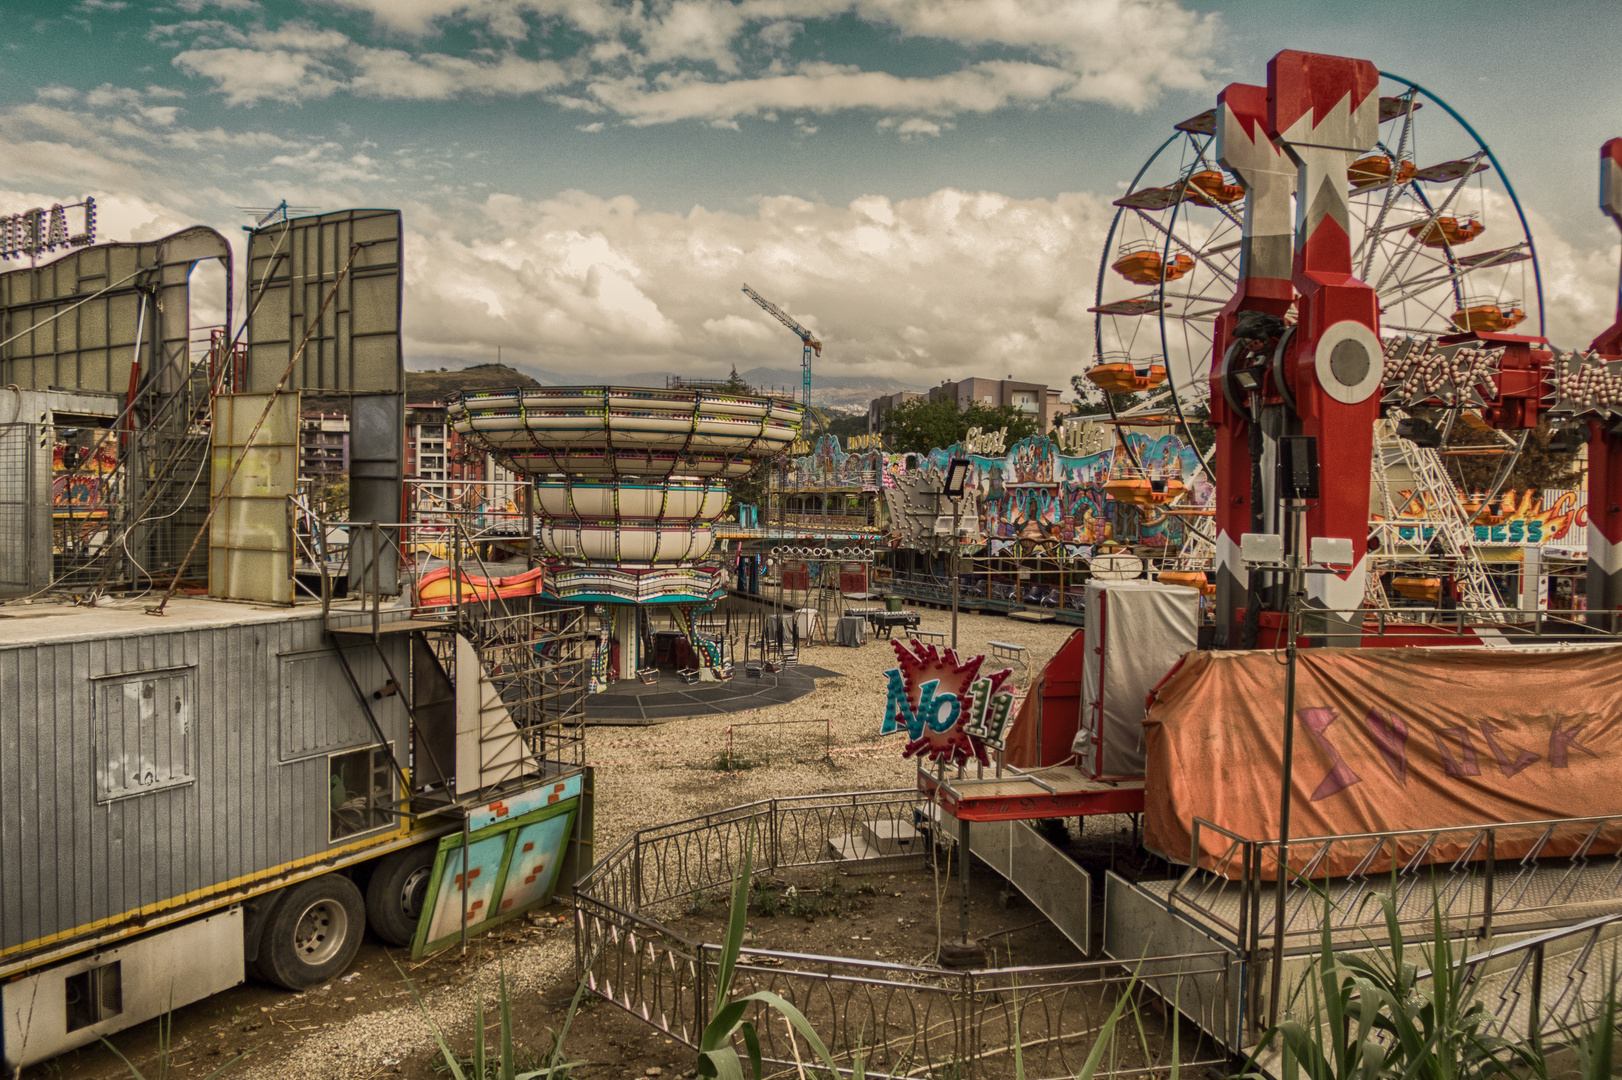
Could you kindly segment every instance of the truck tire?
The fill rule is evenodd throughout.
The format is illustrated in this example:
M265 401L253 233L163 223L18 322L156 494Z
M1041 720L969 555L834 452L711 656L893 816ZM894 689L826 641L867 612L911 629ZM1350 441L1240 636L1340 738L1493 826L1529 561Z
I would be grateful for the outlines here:
M426 843L392 853L377 860L366 893L366 912L371 929L384 941L396 946L408 946L413 941L426 897L436 855L436 844Z
M304 990L338 975L354 961L364 933L365 905L360 892L348 878L332 872L287 888L267 920L257 957L258 970L268 980L289 990Z

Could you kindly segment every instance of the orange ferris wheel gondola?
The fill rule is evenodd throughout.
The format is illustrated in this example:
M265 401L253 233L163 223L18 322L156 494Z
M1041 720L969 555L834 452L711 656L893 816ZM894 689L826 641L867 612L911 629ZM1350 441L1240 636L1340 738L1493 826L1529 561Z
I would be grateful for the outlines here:
M1110 478L1103 486L1104 495L1119 502L1155 506L1167 504L1185 493L1185 486L1180 478L1152 479L1142 476L1127 475Z
M1086 378L1105 391L1112 393L1135 393L1155 389L1167 379L1167 368L1161 364L1140 364L1127 359L1106 360L1085 371Z
M1392 182L1392 158L1383 154L1374 154L1355 161L1349 168L1349 177L1353 190L1359 190L1376 186L1382 186ZM1416 168L1412 161L1403 160L1397 165L1395 183L1404 184L1415 176Z
M1187 198L1197 205L1209 206L1214 204L1227 205L1244 197L1244 189L1241 185L1227 183L1221 172L1214 170L1201 170L1190 175L1187 182Z
M1178 253L1167 262L1159 249L1147 241L1139 241L1125 246L1112 264L1113 269L1134 284L1151 285L1180 278L1192 271L1195 265L1194 261L1188 254Z
M1517 300L1504 300L1467 298L1463 306L1451 314L1451 320L1460 331L1496 333L1510 329L1518 325L1526 319L1526 312L1519 307Z
M1200 571L1174 571L1163 571L1158 574L1158 581L1165 584L1180 585L1197 589L1204 595L1215 595L1215 583L1208 580L1205 574Z
M1408 232L1419 240L1422 245L1433 248L1458 246L1472 241L1484 232L1485 226L1482 222L1468 218L1438 217L1432 221L1422 221L1409 227Z

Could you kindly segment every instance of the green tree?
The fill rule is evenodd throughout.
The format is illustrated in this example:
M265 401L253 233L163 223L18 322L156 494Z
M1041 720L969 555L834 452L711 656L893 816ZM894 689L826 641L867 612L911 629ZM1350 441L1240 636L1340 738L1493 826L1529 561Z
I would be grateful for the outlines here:
M944 449L962 441L970 429L977 427L990 433L1005 428L1007 446L1040 433L1036 414L1023 412L1008 405L990 406L975 402L960 410L955 401L943 397L934 399L921 398L910 401L884 413L883 422L887 448L894 453L926 453L933 449Z
M1107 392L1089 382L1077 380L1074 384L1078 390L1078 397L1071 405L1069 415L1086 416L1109 415L1111 401L1118 412L1126 411L1139 402L1134 395ZM1053 425L1057 428L1062 422L1063 414L1055 416Z
M1069 414L1055 415L1053 425L1056 430L1061 427L1065 415L1090 417L1108 415L1111 401L1118 413L1124 412L1141 403L1137 395L1107 392L1089 383L1078 382L1079 397L1071 405ZM1183 410L1195 447L1202 456L1209 452L1215 441L1215 432L1210 423L1210 412L1207 404L1184 404Z
M828 433L839 437L843 446L850 437L867 434L867 417L862 414L855 415L839 414L834 414L825 425L825 429Z
M1574 488L1580 480L1581 468L1575 454L1550 451L1549 443L1554 431L1546 417L1535 430L1529 431L1526 443L1502 489L1506 492L1513 491ZM1490 490L1502 463L1502 456L1490 453L1449 455L1453 475L1465 493ZM1503 443L1494 432L1474 425L1461 416L1455 423L1448 445L1454 449L1482 448L1485 452L1502 447Z

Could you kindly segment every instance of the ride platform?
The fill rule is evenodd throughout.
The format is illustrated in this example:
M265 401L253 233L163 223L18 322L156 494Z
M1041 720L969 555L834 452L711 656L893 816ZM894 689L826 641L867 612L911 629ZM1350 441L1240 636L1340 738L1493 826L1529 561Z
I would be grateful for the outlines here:
M941 777L920 767L917 776L918 791L938 801L944 810L956 819L971 821L1007 821L1142 812L1144 804L1144 781L1140 778L1094 780L1072 765L1059 765L1027 771L1005 766L1001 776Z

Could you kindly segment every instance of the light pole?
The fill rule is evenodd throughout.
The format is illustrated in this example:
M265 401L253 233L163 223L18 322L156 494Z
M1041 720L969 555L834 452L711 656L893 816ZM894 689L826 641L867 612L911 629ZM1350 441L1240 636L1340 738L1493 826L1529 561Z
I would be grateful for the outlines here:
M950 542L950 553L949 571L951 577L952 623L951 639L953 652L958 649L958 622L960 587L960 577L958 565L960 542L958 535L961 511L961 499L964 492L971 463L966 457L957 457L950 461L943 491L953 502L953 521Z
M1293 754L1299 617L1302 604L1307 558L1304 523L1309 501L1319 499L1319 481L1316 438L1305 436L1285 436L1278 439L1277 491L1285 506L1284 534L1288 540L1286 556L1287 584L1285 631L1286 637L1286 675L1280 801L1280 819L1272 965L1270 977L1270 1026L1278 1022L1285 937L1285 920L1289 866L1289 845L1293 776ZM1249 603L1256 604L1259 598L1252 597Z
M1305 561L1302 542L1305 502L1301 499L1288 499L1286 505L1289 548L1286 558L1287 585L1285 631L1286 635L1286 680L1285 687L1277 883L1275 899L1273 956L1270 990L1270 1026L1277 1024L1282 980L1282 961L1284 949L1290 826L1293 778L1293 755L1299 616L1303 593Z

